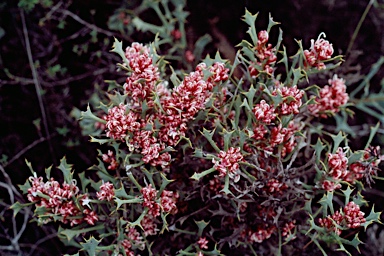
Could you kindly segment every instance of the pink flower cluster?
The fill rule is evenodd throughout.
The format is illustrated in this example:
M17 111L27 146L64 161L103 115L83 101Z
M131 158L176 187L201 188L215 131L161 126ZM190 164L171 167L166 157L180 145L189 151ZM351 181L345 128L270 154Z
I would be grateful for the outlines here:
M97 195L98 200L102 201L104 200L108 201L112 201L115 194L114 189L113 183L107 182L100 186L100 191L98 192L96 192L96 197Z
M166 213L176 214L178 210L176 203L179 196L177 192L167 191L169 190L163 190L159 200L157 200L157 190L150 184L142 188L141 192L143 196L143 201L142 205L148 209L148 213L141 222L143 228L146 235L154 235L158 232L155 222L155 218L160 215L161 210ZM156 202L159 201L160 203Z
M147 185L147 186L142 188L141 192L143 196L143 206L148 208L148 214L154 217L156 217L160 215L160 209L162 208L164 212L170 213L173 214L177 213L177 208L176 204L177 200L179 197L178 193L173 192L171 191L163 190L163 191L160 197L160 204L156 202L157 196L157 189L153 188L151 184Z
M236 148L232 147L225 151L220 151L218 156L220 160L212 159L212 161L214 164L214 168L219 171L219 177L224 177L228 174L230 178L234 180L235 182L239 181L240 177L239 170L239 162L243 161L243 156L240 151L240 148Z
M296 226L296 220L292 220L294 221L291 221L287 223L285 223L284 227L282 229L282 235L283 237L287 236L292 235L293 232L292 231Z
M364 217L365 213L361 211L359 206L353 202L349 202L344 208L341 212L337 211L332 215L325 218L320 218L319 220L320 226L324 227L328 230L334 232L339 235L340 235L342 231L336 227L335 223L340 226L344 228L357 228L366 222Z
M258 72L263 71L271 75L273 74L274 70L271 65L272 65L276 62L277 58L276 53L275 55L276 50L277 49L273 48L271 44L267 44L269 37L268 32L264 30L263 30L258 33L258 40L257 45L255 48L255 54L258 59L259 60L255 63L251 63L251 64L248 68L251 77L255 77L260 73Z
M340 107L344 105L348 102L349 98L348 94L346 93L346 89L345 80L334 75L334 77L327 82L331 85L327 85L319 91L319 96L315 98L317 104L313 104L308 106L309 111L315 116L319 116L325 118L327 117L326 113L337 113Z
M155 201L157 198L157 190L154 188L153 188L151 184L150 184L145 187L142 188L141 192L143 196L143 200L144 200L142 204L143 206L148 208L148 214L154 217L156 217L160 215L160 204Z
M341 188L341 185L334 182L342 181L340 180L345 180L345 178L348 174L348 159L345 155L344 151L340 146L335 154L328 154L328 168L329 166L328 176L333 180L324 180L322 184L322 188L328 191L333 191L333 190Z
M74 180L71 184L65 182L61 185L51 177L51 180L44 183L42 177L30 177L31 187L29 188L27 197L30 202L35 202L37 207L43 207L47 210L47 215L52 214L60 217L60 221L64 223L70 223L71 226L79 224L85 221L89 224L94 225L98 218L95 212L94 212L89 209L80 210L73 199L78 194L79 190ZM86 195L79 195L80 198L85 199L89 196ZM54 220L52 216L44 220L46 221ZM73 218L80 216L82 218Z
M273 96L280 95L283 97L283 101L279 104L278 109L280 115L298 114L299 112L299 108L301 107L302 103L302 98L304 94L304 91L297 88L297 86L289 87L284 86L280 88L276 88L272 93Z
M156 235L159 230L157 227L157 224L155 223L156 219L152 216L150 215L146 215L142 220L140 223L143 228L145 236Z
M107 131L107 136L116 139L127 140L129 145L143 155L142 161L147 163L167 169L172 158L168 152L162 152L169 146L175 146L187 130L187 123L194 118L198 111L204 108L207 101L212 94L212 90L215 85L227 79L229 69L225 68L224 63L216 63L211 67L207 68L204 63L200 64L195 71L186 76L181 84L175 88L172 92L167 89L165 84L161 83L157 66L153 63L149 48L137 43L133 43L131 47L127 47L126 54L130 67L132 71L124 86L126 93L131 101L127 106L121 105L111 108L105 118ZM145 117L142 116L143 108L142 103L146 101L146 113ZM208 71L211 75L207 78L204 77L204 71Z
M124 239L121 243L122 246L125 252L125 255L130 256L134 256L136 255L132 249L133 249L133 247L137 248L140 250L144 250L145 246L145 242L143 238L140 234L134 227L129 227L127 224L126 233L127 231L126 236L129 239Z
M288 125L287 127L282 127L281 123L276 127L272 127L271 134L269 144L271 147L275 147L282 144L281 155L283 157L287 154L291 153L296 145L295 133L300 130L299 129L299 125L295 124L292 120Z
M163 190L162 194L161 195L160 201L163 211L168 213L175 214L179 211L178 210L176 203L179 197L179 194L171 191Z
M284 192L288 187L285 183L281 182L278 180L274 178L270 179L269 179L265 187L265 189L268 193L272 194L274 193L283 194L283 190Z
M152 57L150 53L150 49L146 46L143 46L142 44L134 42L131 46L126 48L125 55L129 63L129 65L132 70L132 74L126 79L126 83L124 84L124 88L127 94L133 99L135 103L141 104L144 99L150 99L152 96L152 94L155 90L155 85L160 77L159 72L157 66L153 64Z
M102 158L104 162L109 164L107 168L109 169L107 170L115 170L117 169L119 165L114 154L111 150L108 150L108 153L102 155Z
M331 44L326 40L320 37L323 35L325 36L325 34L321 33L316 41L315 42L313 38L311 41L311 45L310 50L305 50L304 53L305 58L306 62L305 65L319 69L317 70L325 69L325 65L323 62L326 60L330 59L334 51L332 44Z
M266 102L265 100L261 100L259 104L256 104L254 108L253 109L253 113L254 113L257 120L262 122L266 124L270 124L276 117L275 110L275 108L267 103Z
M249 230L248 235L250 242L262 243L265 240L271 237L272 234L276 231L276 227L274 226L269 226L261 227L262 226L258 227L256 231L250 231Z
M124 140L127 135L129 122L128 117L126 114L126 106L123 104L118 105L120 106L116 106L108 110L108 114L103 118L107 121L106 126L107 130L106 134L107 136L116 140Z

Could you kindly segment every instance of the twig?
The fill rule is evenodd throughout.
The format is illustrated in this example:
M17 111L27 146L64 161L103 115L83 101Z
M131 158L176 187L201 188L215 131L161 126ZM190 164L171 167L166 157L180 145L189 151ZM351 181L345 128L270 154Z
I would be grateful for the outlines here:
M374 4L375 0L370 0L370 1L364 11L364 12L361 17L357 25L353 34L350 42L349 43L348 47L346 51L345 56L348 56L349 53L352 48L356 38L362 25L362 24L366 17L369 11L373 4Z
M56 237L57 235L57 233L52 233L54 234L50 234L40 239L35 243L31 246L31 251L30 249L29 255L33 255L33 252L37 249L40 244L45 242L46 241ZM22 247L24 247L24 245L22 244L19 245Z
M111 69L106 67L106 68L99 69L94 71L92 71L75 76L69 77L65 79L63 79L59 81L55 81L49 82L42 80L40 82L43 86L48 87L54 87L58 86L67 85L72 82L83 79L90 76L97 76L103 74L109 70ZM28 84L34 84L34 80L33 79L21 77L13 75L7 74L11 79L15 79L13 81L9 80L0 80L0 84L8 85L17 84L27 85Z
M69 16L81 24L82 24L90 29L94 30L102 34L104 34L110 37L122 37L126 39L130 40L130 39L123 35L111 32L98 27L80 18L79 16L68 10L62 10L60 9L56 11L65 15L65 16Z
M30 67L32 71L33 81L34 79L35 88L39 104L40 110L42 116L43 122L44 127L47 138L51 137L50 136L45 108L43 102L40 85L37 72L33 62L32 51L31 52L30 42L27 29L26 24L24 13L22 9L20 9L21 18L22 22L24 36L25 40L25 44L27 52ZM52 157L55 164L56 166L56 159L52 145L50 139L48 139L48 143L50 152Z
M0 166L0 170L2 173L4 177L6 183L9 184L10 184L11 188L15 195L16 194L18 197L22 198L22 196L12 184L12 181L8 174L6 172L3 166L1 164Z
M15 155L3 166L4 168L6 167L19 158L30 149L37 145L38 144L48 139L44 137L41 138L33 142L26 147L24 148Z

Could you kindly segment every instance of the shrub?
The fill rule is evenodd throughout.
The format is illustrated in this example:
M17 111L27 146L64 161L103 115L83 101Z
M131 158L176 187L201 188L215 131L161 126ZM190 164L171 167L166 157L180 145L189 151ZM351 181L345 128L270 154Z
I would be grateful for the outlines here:
M351 150L346 132L327 129L320 125L339 113L353 115L342 74L331 74L332 70L341 64L342 56L333 56L333 47L322 32L307 50L298 40L298 51L294 56L288 57L280 33L275 44L268 36L278 23L270 17L267 29L257 32L255 26L256 16L246 11L244 21L248 24L250 41L241 41L234 64L222 59L218 53L214 58L208 56L191 72L184 74L181 69L174 71L165 58L159 55L162 37L157 37L151 45L133 43L124 50L122 42L115 40L112 51L120 56L119 72L126 72L127 78L123 86L112 80L105 99L92 113L90 105L82 114L81 122L93 142L100 144L98 164L76 175L64 157L57 169L62 171L64 180L60 182L50 176L51 168L46 169L46 180L34 173L21 188L28 198L29 204L14 203L15 214L23 207L33 204L35 208L35 217L40 225L53 221L58 222L58 234L64 243L88 254L135 255L139 254L158 255L282 255L303 254L316 248L325 255L334 249L349 253L360 244L358 231L379 220L380 216L361 194L377 175L381 157L379 148L370 145L378 126L374 127L364 149ZM309 79L321 72L330 73L328 84L313 85ZM235 76L235 69L241 70L240 76Z

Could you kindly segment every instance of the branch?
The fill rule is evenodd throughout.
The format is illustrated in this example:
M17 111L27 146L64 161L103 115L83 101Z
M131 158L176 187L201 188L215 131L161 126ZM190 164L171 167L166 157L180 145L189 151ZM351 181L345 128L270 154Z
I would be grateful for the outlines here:
M47 138L51 137L50 136L45 108L43 102L40 84L39 81L37 72L33 62L33 58L27 29L26 24L24 13L22 9L20 9L21 18L22 22L24 36L25 40L25 44L27 52L29 63L31 69L36 92L39 104L40 110L42 116L43 122L44 127ZM51 142L52 141L48 140L49 149L52 157L55 164L56 166L56 159Z

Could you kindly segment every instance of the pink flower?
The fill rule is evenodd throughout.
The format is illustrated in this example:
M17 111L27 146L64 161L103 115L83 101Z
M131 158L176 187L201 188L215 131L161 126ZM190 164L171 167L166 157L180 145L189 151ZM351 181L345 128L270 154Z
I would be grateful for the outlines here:
M325 64L322 62L325 60L330 59L334 51L332 44L331 44L326 40L321 38L322 35L326 36L325 35L324 33L321 33L316 41L315 42L312 38L311 42L311 46L310 50L306 50L305 49L304 54L306 61L306 65L317 68L318 70L325 69Z
M130 227L127 225L126 231L128 232L127 235L128 239L129 237L130 242L134 244L135 246L141 250L144 250L145 246L145 242L144 239L140 234L134 227Z
M274 107L269 105L265 100L261 100L259 104L256 104L254 108L253 109L256 119L266 124L270 124L276 117L275 111Z
M200 237L197 243L198 243L198 244L201 250L202 249L208 249L208 240L204 237Z
M192 63L195 59L195 57L193 53L191 52L193 51L187 50L185 53L185 57L187 62Z
M263 45L267 43L269 38L268 32L265 30L261 30L260 32L259 30L258 37L258 43L259 45Z
M169 191L165 190L163 190L160 200L163 211L168 213L175 214L176 214L178 210L176 204L177 200L179 197L178 193L176 192Z
M264 124L260 124L258 125L254 125L253 130L253 134L252 138L256 140L260 140L264 139L266 133L268 133L268 132Z
M287 223L285 223L284 227L282 229L282 236L287 236L292 234L292 230L296 227L295 222L296 224L296 220L292 220L294 221L291 221Z
M294 87L284 87L275 89L271 94L275 96L279 94L283 97L283 101L279 104L279 111L282 115L297 114L299 113L299 108L300 108L302 104L302 100L301 100L304 94L304 91L297 88L297 86L292 86Z
M345 179L343 178L347 176L348 159L345 155L342 148L339 147L336 154L328 154L328 158L329 174L332 178L336 180L340 180Z
M124 88L126 92L137 104L141 104L144 99L150 100L155 87L156 81L160 80L159 79L159 74L158 67L155 65L153 63L149 48L141 44L134 42L136 43L132 43L131 47L127 47L125 54L127 59L128 59L129 65L132 70L132 74L126 79L126 83L124 84Z
M224 151L220 151L218 156L220 160L211 159L214 164L214 168L220 172L219 176L224 177L228 174L230 178L235 180L233 181L237 182L240 178L239 171L239 162L243 161L243 157L240 152L240 148L238 148L230 147L227 152Z
M210 76L210 79L214 81L212 82L217 82L224 81L228 79L228 75L229 69L225 67L224 63L216 62L214 64L209 70L212 74L212 76Z
M269 193L278 193L282 194L284 190L285 190L289 187L284 183L283 183L278 180L274 178L270 179L269 179L266 185L266 191Z
M130 250L132 247L132 245L130 241L131 240L125 239L121 242L121 246L122 246L124 250L126 255L129 256L135 256L135 253L131 250Z
M353 202L349 202L344 208L344 218L346 222L347 227L352 228L357 228L361 226L361 224L365 223L366 221L364 217L365 213L361 211L360 212L360 207Z
M321 187L325 190L331 192L337 189L340 189L341 188L341 184L337 183L336 183L333 181L328 180L324 180L322 183Z
M124 139L127 135L129 125L128 120L128 118L126 114L126 106L123 104L118 105L120 106L116 106L108 110L108 114L105 118L107 122L106 126L107 130L106 136L118 140L124 140Z
M84 216L85 214L84 220L90 225L95 225L95 222L98 221L98 217L96 213L93 211L88 210L90 209L84 209L83 212Z
M98 192L96 192L96 197L97 195L98 200L103 201L103 200L112 201L115 194L114 189L113 183L107 182L100 186L100 191Z
M255 48L255 54L258 59L256 62L251 62L251 65L248 67L251 77L256 77L259 73L261 71L265 72L271 76L274 70L271 66L272 65L276 62L277 58L276 53L275 55L276 50L277 49L273 48L271 44L267 44L269 37L268 32L264 30L263 30L258 33L258 40L257 45Z
M347 228L357 228L361 226L362 223L363 225L366 221L364 217L364 213L360 211L360 207L356 204L353 202L349 202L344 208L342 212L337 211L331 216L326 216L328 217L322 219L321 217L319 220L320 226L324 227L328 230L334 232L339 235L341 234L341 230L336 227L334 223L335 223L340 226Z
M154 221L154 217L149 215L145 215L141 222L142 223L140 223L144 230L144 235L147 236L152 235L156 235L159 230L157 227L156 223Z
M334 223L338 224L336 225L341 225L342 219L343 221L343 217L338 210L332 216L328 216L325 218L319 218L319 222L320 226L325 228L329 231L331 232L335 232L338 235L340 235L342 231L338 228L336 227Z
M171 31L171 34L175 40L179 40L182 36L182 33L179 31L181 30L175 29Z
M113 152L110 150L108 150L108 152L109 153L101 155L104 162L109 163L108 167L108 170L115 170L117 169L119 165L118 162L117 162Z
M150 184L145 187L142 188L141 193L142 193L144 202L142 204L143 206L148 208L148 214L154 216L152 217L156 217L160 215L160 205L155 201L157 197L157 190L153 188L151 184Z
M320 90L319 96L315 100L317 104L313 104L308 106L309 111L315 116L319 116L325 118L327 117L326 112L335 113L339 112L339 108L347 103L349 98L348 94L346 92L346 87L344 79L339 78L335 74L334 77L327 82L331 85L330 86L326 85L325 87Z
M261 243L265 240L271 237L271 235L275 232L276 228L275 226L270 226L272 227L264 227L266 228L260 227L259 226L255 232L250 232L249 239L252 242Z

